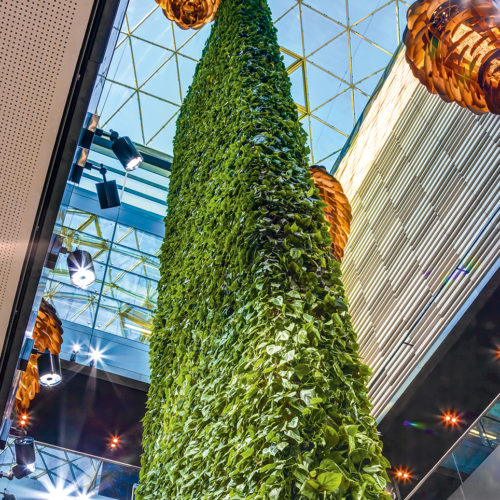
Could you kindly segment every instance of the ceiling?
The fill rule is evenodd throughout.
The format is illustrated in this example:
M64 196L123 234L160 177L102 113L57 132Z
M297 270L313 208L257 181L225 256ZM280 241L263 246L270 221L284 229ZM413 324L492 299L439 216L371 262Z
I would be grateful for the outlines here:
M449 344L440 350L426 366L426 373L416 380L398 404L379 425L384 445L384 453L394 468L405 467L410 469L413 477L411 482L399 486L404 498L447 451L462 434L498 395L498 388L500 384L500 362L495 353L500 341L499 329L500 319L498 304L500 297L500 273L497 272L491 283L480 295L477 301L483 306L470 308L451 334ZM436 500L447 498L453 489L442 491L432 482L434 490L426 488L414 498ZM441 416L448 411L454 411L460 415L461 425L454 429L445 428L441 422Z
M398 45L406 22L406 13L410 3L402 0L283 0L268 0L278 32L278 38L292 84L292 94L297 106L300 120L309 137L311 152L311 162L332 165L364 108ZM126 133L134 140L171 155L176 119L180 106L192 79L195 67L210 31L210 24L198 31L184 31L166 19L161 10L152 0L130 0L98 110L101 117L100 126L107 129L127 127Z
M0 106L4 118L0 122L0 136L2 140L0 151L0 189L5 195L0 200L0 349L11 319L18 311L12 311L28 251L31 251L31 239L35 224L38 210L44 193L45 181L50 170L52 156L86 31L93 3L83 0L48 0L44 2L24 2L2 1L0 5L2 56L0 60Z

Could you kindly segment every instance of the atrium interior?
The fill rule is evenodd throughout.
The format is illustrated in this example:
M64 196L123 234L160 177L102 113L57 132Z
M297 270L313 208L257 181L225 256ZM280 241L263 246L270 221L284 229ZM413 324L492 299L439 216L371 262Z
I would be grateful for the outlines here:
M187 498L181 491L148 496L145 483L156 475L150 461L152 429L175 429L166 405L186 385L182 358L170 387L159 375L158 352L190 346L183 337L160 341L169 327L167 310L178 278L179 311L188 303L206 318L208 300L185 275L184 267L172 270L171 262L199 268L199 281L210 272L229 273L230 263L212 262L208 250L198 261L181 240L189 225L200 225L192 234L207 234L212 222L199 209L213 190L214 214L244 200L240 189L224 199L207 173L197 174L195 168L208 160L218 170L225 132L211 138L214 146L197 155L194 168L179 135L195 95L214 96L199 113L204 117L223 100L232 69L213 67L213 83L208 90L197 87L217 40L212 34L228 17L226 6L254 5L257 20L267 3L300 129L305 138L307 166L321 166L330 181L334 177L350 210L340 257L327 255L347 299L348 314L332 313L325 325L348 321L356 333L354 360L368 366L371 374L365 388L348 388L370 399L369 415L349 423L354 433L371 417L389 468L352 459L361 441L347 441L355 472L313 472L272 496L251 496L243 487L203 498L374 498L369 487L395 499L492 500L500 498L500 421L500 4L495 0L247 0L200 0L50 0L25 3L5 0L0 5L5 30L0 33L6 56L0 63L0 99L6 115L0 126L3 138L1 183L0 268L0 493L6 500L117 500ZM412 26L424 30L418 9L442 14L451 25L459 8L465 20L425 52L426 84L411 58ZM188 30L169 15L168 4L218 5L215 21ZM438 71L440 51L455 49L446 62L468 64L466 76ZM247 152L259 150L272 131L264 130L232 155L236 165ZM237 464L227 460L227 475L236 478L252 453L258 461L256 445ZM230 128L242 113L214 117L214 129ZM475 82L474 49L489 55ZM279 87L279 75L255 85L254 93ZM281 162L290 149L267 147L268 157ZM206 367L196 367L197 354L189 358L187 372L201 376ZM158 391L162 393L160 423L151 423ZM192 117L191 137L209 128ZM185 165L193 180L183 186L178 173ZM237 65L242 54L218 47ZM188 197L205 174L198 200ZM271 226L272 201L260 221ZM277 317L287 309L281 298L274 304ZM229 412L230 402L211 417L215 421ZM221 232L206 247L226 244ZM301 458L311 451L308 443L296 447ZM308 395L307 405L322 405L322 398ZM184 215L177 233L169 220ZM355 486L354 474L366 479L362 490ZM267 120L272 105L264 105L258 111ZM268 356L280 355L278 346L268 345ZM302 266L304 249L291 255ZM177 471L182 480L196 482L190 474ZM214 361L229 332L213 350ZM303 292L308 307L317 296ZM318 481L321 474L331 474L331 483ZM435 14L428 33L438 32ZM316 198L325 201L314 177ZM326 227L335 235L325 207ZM208 342L199 332L201 353ZM340 364L328 372L339 377ZM309 339L315 327L303 327ZM327 276L327 263L316 265ZM210 139L202 136L193 150ZM292 338L291 329L277 334ZM193 237L193 253L201 244ZM228 179L239 174L229 168ZM250 53L265 49L244 47ZM244 90L233 88L230 97Z

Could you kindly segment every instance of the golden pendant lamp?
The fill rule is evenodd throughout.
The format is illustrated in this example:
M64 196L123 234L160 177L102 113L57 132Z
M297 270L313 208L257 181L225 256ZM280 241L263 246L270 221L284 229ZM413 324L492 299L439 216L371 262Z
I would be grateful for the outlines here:
M321 166L313 165L309 170L313 178L315 186L319 191L319 195L323 202L327 205L324 210L324 215L325 219L329 224L329 228L332 239L332 245L330 251L331 255L341 263L344 254L344 250L350 230L350 225L352 218L351 208L348 200L343 191L341 184L331 175L326 171L325 167Z
M419 0L410 7L407 14L408 24L403 37L406 48L406 59L413 73L430 92L437 94L447 102L453 101L477 113L491 112L500 115L500 10L494 5L493 0Z
M51 354L56 355L60 355L63 333L62 324L53 306L43 299L37 317L35 327L33 333L34 347L38 352L43 353L48 349ZM16 410L19 414L28 409L32 401L40 389L38 366L38 359L41 354L33 353L29 359L27 369L22 374L16 395L15 406Z
M174 21L181 29L198 29L209 23L213 20L221 0L155 0L159 5L168 19Z

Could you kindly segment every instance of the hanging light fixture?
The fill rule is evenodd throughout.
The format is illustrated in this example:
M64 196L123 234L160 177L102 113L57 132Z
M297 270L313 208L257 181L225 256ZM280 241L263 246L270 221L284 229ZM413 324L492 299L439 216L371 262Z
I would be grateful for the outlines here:
M13 474L18 480L23 478L35 471L35 453L34 438L28 436L18 437L14 441L16 464L18 464L11 469Z
M182 29L198 29L206 24L211 22L214 18L221 0L155 0L162 9L164 14L169 20L173 21Z
M96 183L96 189L101 209L106 209L116 207L121 205L118 189L118 187L115 180L108 181L106 178L107 170L102 164L98 165L87 161L84 166L74 163L70 175L69 180L75 184L79 184L83 175L84 169L91 170L98 170L103 178L103 182Z
M76 250L69 253L67 259L67 263L72 283L76 286L82 289L86 289L95 282L96 276L93 263L92 258L89 252L84 250Z
M112 146L111 147L117 158L124 167L126 171L132 171L138 168L143 163L143 158L129 137L120 137L117 132L111 130L110 138L112 142Z
M447 102L453 101L477 113L491 112L500 115L500 12L492 0L418 0L409 8L407 16L408 24L403 37L406 48L406 59L413 73L430 92L438 95Z
M58 385L62 380L60 360L58 355L52 354L47 350L38 357L38 365L39 381L42 386L51 387Z
M330 233L332 237L332 245L330 251L331 255L341 263L344 254L344 250L350 230L350 224L352 219L351 208L348 200L343 191L341 184L330 174L329 174L324 166L313 165L309 169L314 181L315 187L319 190L319 195L323 202L327 205L324 210L324 216L329 226Z

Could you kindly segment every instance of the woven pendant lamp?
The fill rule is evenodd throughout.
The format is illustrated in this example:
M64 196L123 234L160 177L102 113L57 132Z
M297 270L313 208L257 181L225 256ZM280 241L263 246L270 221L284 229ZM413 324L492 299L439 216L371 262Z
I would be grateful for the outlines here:
M452 101L477 113L491 112L500 115L500 10L494 5L493 0L419 0L410 7L407 16L408 24L403 37L406 48L406 59L413 73L430 92L437 94L448 103Z
M318 188L321 199L327 205L324 210L324 216L330 227L329 228L332 239L332 245L330 251L333 257L340 262L343 257L345 248L350 230L350 225L352 218L351 208L348 200L343 191L341 184L331 175L326 171L325 167L314 165L309 170L313 178L315 186Z
M162 9L165 15L168 19L174 21L181 29L198 29L209 23L213 20L219 6L221 0L156 0Z

